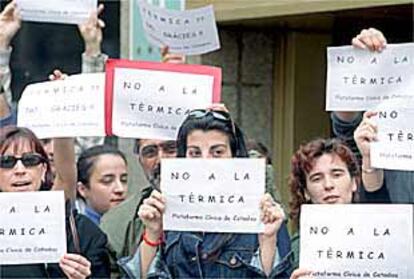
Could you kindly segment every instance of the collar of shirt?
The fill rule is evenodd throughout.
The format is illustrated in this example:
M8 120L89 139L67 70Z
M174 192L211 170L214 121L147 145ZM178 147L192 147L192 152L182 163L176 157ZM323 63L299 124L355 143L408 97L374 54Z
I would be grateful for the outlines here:
M102 216L103 215L99 213L95 211L95 210L88 206L87 207L86 205L84 214L92 221L97 225L98 225L100 224L100 220Z

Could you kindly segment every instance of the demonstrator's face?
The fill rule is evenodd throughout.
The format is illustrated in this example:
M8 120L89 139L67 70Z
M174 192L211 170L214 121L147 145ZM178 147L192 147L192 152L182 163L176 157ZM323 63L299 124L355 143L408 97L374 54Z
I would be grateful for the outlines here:
M42 180L45 176L47 168L46 164L42 163L32 166L25 166L20 159L12 168L6 168L0 167L0 190L3 192L17 192L38 191L41 186ZM40 157L40 154L36 154L27 140L20 140L15 143L12 143L0 156L13 156L17 158L21 158L29 154L34 154Z
M325 154L315 160L313 168L306 177L306 194L314 204L348 204L352 202L352 197L357 188L355 178L352 178L345 163L341 159L339 156L332 154Z

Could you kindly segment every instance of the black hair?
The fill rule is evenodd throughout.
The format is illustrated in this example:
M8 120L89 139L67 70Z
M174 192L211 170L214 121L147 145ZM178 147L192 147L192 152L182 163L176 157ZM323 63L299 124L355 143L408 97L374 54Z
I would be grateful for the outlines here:
M121 157L127 165L127 161L125 155L118 149L110 145L96 145L85 150L81 153L77 161L77 172L78 182L82 183L87 187L89 187L89 181L94 167L97 160L100 155L111 154L116 155Z
M44 139L40 139L41 143L44 145L48 144L52 142L52 138L46 138Z
M259 153L263 156L265 157L267 165L268 164L272 164L271 154L269 150L263 142L257 141L253 139L248 139L246 145L249 152L251 151L255 151Z
M229 138L230 146L233 157L249 157L245 143L244 136L238 125L234 123L231 119L227 120L224 120L216 118L210 113L208 113L204 116L199 118L191 117L191 113L184 121L180 127L177 138L177 157L186 157L187 145L187 138L190 133L195 130L209 131L213 130L217 130L225 133Z
M216 130L223 132L229 137L229 141L232 154L232 157L240 157L245 158L249 157L242 131L239 128L230 118L227 120L215 118L212 113L207 113L202 117L192 117L190 113L180 127L177 138L177 157L186 157L187 145L187 138L190 133L195 130L209 131ZM217 254L222 247L234 239L234 235L229 233L222 233L220 237L216 238L208 255L211 256Z
M140 149L140 143L141 139L140 138L136 138L134 142L133 153L139 155Z

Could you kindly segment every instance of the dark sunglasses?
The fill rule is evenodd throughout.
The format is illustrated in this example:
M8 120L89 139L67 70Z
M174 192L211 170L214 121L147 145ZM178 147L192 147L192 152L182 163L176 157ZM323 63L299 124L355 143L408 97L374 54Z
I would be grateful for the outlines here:
M189 118L201 118L205 117L209 115L213 116L216 119L231 123L232 131L233 134L236 138L236 132L235 125L229 113L225 112L226 111L211 110L199 109L195 109L197 110L192 110L188 115Z
M21 157L17 157L10 155L4 155L0 156L0 168L8 169L12 169L17 163L20 160L25 167L33 167L45 162L46 162L46 159L41 156L41 155L33 153L24 153Z
M144 146L138 150L135 150L136 153L141 155L144 158L153 158L157 156L158 156L160 148L161 148L164 153L173 155L172 154L177 152L177 148L176 143L175 141L167 141L159 144L158 145L154 144Z

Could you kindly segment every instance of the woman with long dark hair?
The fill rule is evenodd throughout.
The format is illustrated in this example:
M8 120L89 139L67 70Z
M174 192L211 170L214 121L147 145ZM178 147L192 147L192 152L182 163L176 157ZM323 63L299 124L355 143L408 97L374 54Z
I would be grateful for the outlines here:
M288 256L290 249L290 242L284 221L283 212L279 204L275 203L269 194L265 194L260 202L261 218L265 226L264 232L259 234L217 233L166 231L162 244L160 238L163 232L162 221L165 205L165 198L155 189L139 209L139 215L145 225L144 237L137 252L130 262L121 261L125 271L131 277L184 278L264 278L268 277L277 278L286 278L290 272L290 266ZM241 131L226 111L210 109L211 110L195 110L189 113L186 119L180 127L177 139L177 157L196 158L209 158L214 159L235 157L240 158L248 157L243 135Z

